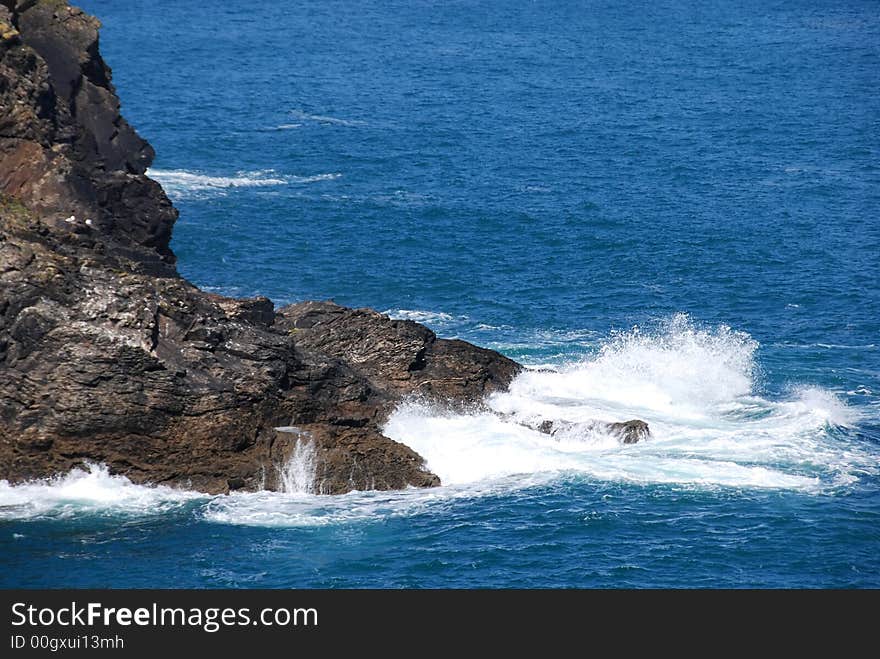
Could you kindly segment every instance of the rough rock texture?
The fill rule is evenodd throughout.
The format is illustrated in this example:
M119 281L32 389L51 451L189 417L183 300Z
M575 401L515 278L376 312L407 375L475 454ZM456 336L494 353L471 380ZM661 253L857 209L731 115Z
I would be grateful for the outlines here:
M283 487L282 466L303 441L315 449L315 490L327 494L367 488L386 489L440 484L417 453L380 433L388 414L403 397L414 396L459 409L479 405L487 394L507 387L521 366L495 352L460 341L442 340L418 323L394 320L367 309L352 310L327 302L306 302L276 311L268 298L232 299L200 291L178 275L169 242L177 213L159 185L144 175L154 153L121 116L110 73L98 51L98 21L61 0L0 0L0 477L14 482L61 473L85 461L102 462L136 482L173 483L209 492ZM629 421L615 429L626 443L648 433Z
M330 494L365 488L385 489L439 484L418 454L382 435L379 428L402 396L415 393L453 404L479 401L485 393L507 386L520 367L499 354L458 341L444 341L416 323L393 320L371 311L345 309L329 303L307 303L276 311L268 299L236 300L203 292L178 276L169 243L176 212L159 185L144 175L154 152L121 117L110 75L98 51L98 21L60 0L0 0L0 479L18 480L55 475L87 460L100 462L138 482L175 483L209 492L280 487L279 470L298 442L312 442L316 449L316 490Z
M1 0L0 23L8 27L0 46L0 190L27 206L50 229L79 236L71 248L89 248L123 254L141 271L173 275L174 256L168 247L177 213L159 186L144 174L153 157L153 150L119 115L119 103L110 81L110 71L98 53L98 20L58 0L5 0Z
M310 350L333 355L343 359L362 376L375 386L400 395L414 394L433 402L444 402L453 407L472 407L490 393L505 389L522 367L493 351L477 347L460 340L438 339L430 329L412 321L391 319L371 309L349 309L330 302L305 302L283 308L279 312L278 326L287 328L295 338L297 345Z

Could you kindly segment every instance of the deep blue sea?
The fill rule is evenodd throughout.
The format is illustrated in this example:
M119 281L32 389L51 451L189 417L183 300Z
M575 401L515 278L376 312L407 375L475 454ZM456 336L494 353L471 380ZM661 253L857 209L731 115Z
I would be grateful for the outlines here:
M163 184L181 213L172 242L184 277L209 290L237 296L268 295L277 303L327 298L424 322L442 336L465 338L533 366L489 404L505 414L445 415L412 402L393 414L385 433L417 449L445 484L437 490L321 497L304 491L210 497L163 488L137 487L97 466L46 482L0 489L0 587L711 587L876 588L880 586L880 10L876 0L614 1L282 1L80 0L103 21L102 44L127 118L158 151L151 175ZM654 431L650 441L627 447L596 431L541 435L514 422L539 417L571 421L645 419Z

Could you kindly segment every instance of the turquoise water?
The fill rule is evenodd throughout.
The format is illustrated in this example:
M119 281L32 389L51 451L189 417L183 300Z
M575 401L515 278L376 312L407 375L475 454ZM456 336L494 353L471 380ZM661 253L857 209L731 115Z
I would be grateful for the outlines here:
M555 372L528 372L490 405L521 420L550 416L567 420L644 418L655 433L648 443L625 447L591 432L550 439L492 415L449 417L412 404L397 410L385 432L419 451L446 485L438 490L318 497L305 493L207 497L159 488L136 487L95 467L42 484L0 488L0 586L191 587L880 587L880 183L880 13L875 2L445 2L151 3L80 2L103 21L102 52L112 67L125 115L158 151L152 171L181 211L173 243L183 275L206 289L234 295L266 294L279 303L326 298L425 322L441 335L461 337Z

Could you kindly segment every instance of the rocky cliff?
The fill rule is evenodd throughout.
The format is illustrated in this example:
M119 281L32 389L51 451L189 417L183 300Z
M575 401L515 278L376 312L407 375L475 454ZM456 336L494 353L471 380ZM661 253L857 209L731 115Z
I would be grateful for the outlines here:
M137 482L170 483L213 493L239 489L282 488L281 467L303 441L315 449L315 490L324 493L439 485L418 454L380 433L387 416L403 398L413 396L453 409L474 408L490 393L505 389L522 367L498 353L455 340L443 340L417 322L394 320L368 309L348 309L329 302L306 302L276 310L267 298L234 299L203 292L179 276L169 244L177 213L159 185L145 175L154 151L122 117L110 73L98 50L98 21L61 0L0 0L0 478L14 482L58 474L86 461L99 462ZM626 444L648 437L647 424L632 421L602 425ZM563 420L540 420L529 425L552 436L573 426Z
M172 483L209 492L280 487L278 469L300 440L315 443L317 490L334 494L353 489L437 485L439 481L414 451L381 435L381 425L400 398L415 393L453 406L477 402L488 393L506 387L521 367L499 354L459 341L445 341L417 323L393 320L369 310L346 309L330 303L305 303L277 310L267 298L233 299L203 292L178 275L169 242L177 213L159 185L144 175L154 153L121 116L110 72L98 50L98 21L61 0L0 0L0 479L16 481L63 472L85 460L100 462L138 482Z

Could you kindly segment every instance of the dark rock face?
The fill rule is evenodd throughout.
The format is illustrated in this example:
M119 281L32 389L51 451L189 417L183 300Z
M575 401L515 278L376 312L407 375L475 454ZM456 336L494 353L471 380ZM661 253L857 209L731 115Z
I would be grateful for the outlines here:
M460 341L438 339L430 330L413 322L392 320L369 309L350 310L328 302L307 302L276 310L268 298L232 299L203 292L178 276L169 244L177 213L159 185L144 175L154 153L121 116L109 69L98 52L98 21L61 0L0 0L0 478L15 482L60 473L86 461L102 462L136 482L172 483L213 493L237 489L282 488L281 467L303 440L314 447L315 492L340 493L353 489L389 489L440 484L415 451L380 434L382 425L401 398L414 395L458 410L479 405L487 394L507 388L521 366L495 352ZM635 421L608 426L627 443L648 435L646 423Z
M98 246L126 250L131 261L140 261L142 270L172 274L174 257L168 246L177 213L159 185L144 175L153 157L153 149L120 117L118 100L110 80L110 71L98 52L98 20L59 0L3 0L1 22L9 27L0 43L0 146L0 190L24 204L46 224L68 231L79 229L87 242L100 236Z
M178 276L169 243L177 213L159 185L144 175L154 152L121 117L110 73L98 51L97 21L60 0L0 0L0 478L15 481L52 475L88 460L102 462L136 482L173 483L209 492L282 487L278 468L304 436L315 445L315 489L323 493L439 485L418 454L381 434L381 425L400 398L415 393L454 405L479 401L486 393L506 387L520 366L498 354L460 341L444 341L416 323L392 320L369 310L349 310L330 303L303 303L276 312L268 299L237 300L202 292ZM297 434L275 430L296 425Z
M306 302L282 308L279 312L278 326L287 328L299 346L343 359L375 386L400 395L414 394L433 402L442 402L455 407L477 405L487 394L505 389L522 368L519 364L496 353L459 340L438 339L431 330L412 321L391 319L370 309L349 309L330 302Z

